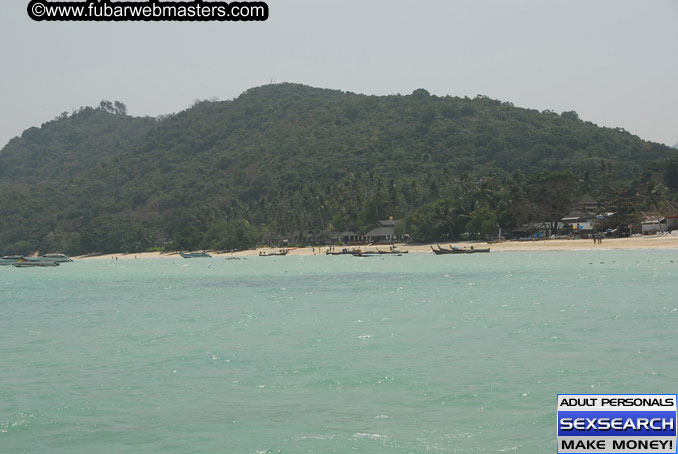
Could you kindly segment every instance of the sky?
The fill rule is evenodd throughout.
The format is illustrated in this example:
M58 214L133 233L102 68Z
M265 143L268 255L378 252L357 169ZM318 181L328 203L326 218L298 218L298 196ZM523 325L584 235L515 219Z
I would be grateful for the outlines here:
M266 22L33 22L26 13L27 0L0 0L0 147L31 126L38 126L65 111L98 104L102 99L123 101L132 115L162 115L187 109L196 99L232 99L248 88L274 82L290 82L367 94L406 94L423 87L433 94L474 97L479 94L525 107L558 112L576 110L582 119L604 126L623 128L645 139L672 145L678 142L678 0L445 0L412 1L390 0L269 0L270 16Z

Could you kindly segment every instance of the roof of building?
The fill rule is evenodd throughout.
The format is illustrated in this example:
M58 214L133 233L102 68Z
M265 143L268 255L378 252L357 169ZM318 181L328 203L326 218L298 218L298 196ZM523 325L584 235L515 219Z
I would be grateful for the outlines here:
M662 216L657 212L645 211L641 211L641 217L642 215L644 221L655 221L659 220Z
M573 210L565 217L561 219L563 222L572 221L576 221L584 219L593 219L593 215L589 212L585 212L580 210Z
M369 231L365 236L371 237L388 236L392 236L394 233L395 228L392 226L389 227L376 227Z

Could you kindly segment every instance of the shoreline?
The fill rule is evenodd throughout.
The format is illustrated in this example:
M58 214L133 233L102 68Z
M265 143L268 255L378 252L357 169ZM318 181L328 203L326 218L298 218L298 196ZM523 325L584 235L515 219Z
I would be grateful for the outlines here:
M468 247L473 246L479 248L490 247L492 252L505 252L522 251L526 252L543 251L613 250L660 249L678 249L678 236L665 235L656 236L604 239L602 244L595 244L589 239L553 239L530 241L507 241L499 243L473 242L456 242L451 244L460 247ZM158 258L182 258L175 252L144 252L142 253L118 254L108 254L89 256L80 256L72 257L73 260L119 260ZM261 252L269 253L276 252L281 248L264 247L255 249L228 253L209 253L214 257L256 257ZM325 255L328 246L317 247L312 246L300 248L289 248L289 256ZM431 253L431 247L437 243L411 245L399 243L397 245L401 250L417 254ZM388 249L389 245L359 246L365 252L376 251L377 248ZM335 246L335 250L341 250L345 246ZM440 243L445 248L450 243ZM346 246L350 249L358 246Z

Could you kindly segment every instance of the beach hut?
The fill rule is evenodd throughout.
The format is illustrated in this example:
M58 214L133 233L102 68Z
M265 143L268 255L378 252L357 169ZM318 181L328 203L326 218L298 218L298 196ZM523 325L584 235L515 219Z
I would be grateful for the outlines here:
M383 220L377 221L377 225L371 230L365 234L368 242L373 243L392 243L396 242L397 238L395 234L395 229L397 221L391 219L387 220Z
M593 230L593 225L595 218L592 213L578 210L574 210L565 217L560 220L565 226L569 226L575 234L590 234Z
M331 244L338 244L351 245L364 244L366 241L363 235L353 231L344 231L342 232L337 232L333 233L330 237Z

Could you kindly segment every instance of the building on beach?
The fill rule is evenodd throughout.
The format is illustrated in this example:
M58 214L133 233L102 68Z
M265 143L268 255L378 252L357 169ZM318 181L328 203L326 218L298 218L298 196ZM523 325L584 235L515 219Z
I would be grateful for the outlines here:
M365 237L359 233L352 231L345 231L332 234L330 238L332 244L356 245L360 244L364 244L366 241Z
M637 232L637 226L634 230L634 233L640 233L644 235L654 234L664 232L670 232L674 230L678 230L678 216L663 216L657 213L648 213L642 212L643 220L640 224L640 232Z
M376 221L378 225L364 235L369 243L395 243L398 239L395 233L395 229L397 221L391 219L389 220L384 220Z
M592 213L578 210L574 210L565 217L561 219L562 223L570 227L573 233L578 234L589 234L593 232L593 225L596 218Z

